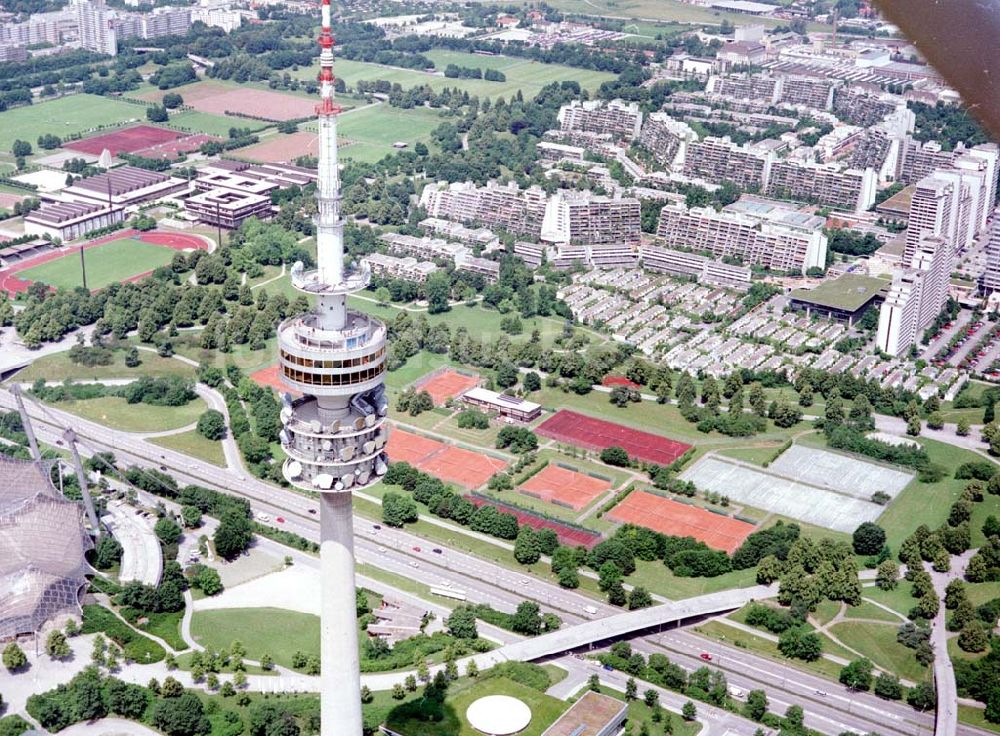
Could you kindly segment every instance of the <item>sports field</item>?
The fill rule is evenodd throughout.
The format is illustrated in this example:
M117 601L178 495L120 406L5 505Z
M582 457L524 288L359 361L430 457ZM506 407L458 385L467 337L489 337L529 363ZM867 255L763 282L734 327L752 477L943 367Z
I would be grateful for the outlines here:
M723 12L677 0L551 0L552 7L565 12L605 16L615 18L625 18L699 24L720 24L724 19L739 25L748 23L748 16L739 13ZM788 22L781 19L753 17L753 22L772 27ZM829 30L829 26L813 23L808 23L809 30ZM626 23L625 32L634 32L630 25Z
M264 123L258 121L207 113L191 110L171 115L168 124L172 127L183 129L188 131L227 138L230 127L242 128L247 127L257 128Z
M215 115L223 115L231 111L245 114L268 120L281 121L314 116L316 102L303 97L274 91L236 85L225 84L213 81L204 81L182 87L178 91L181 95L185 104L200 112ZM166 92L157 90L139 95L143 100L160 102ZM257 121L247 120L246 125L257 126Z
M63 137L69 134L82 133L97 129L99 125L108 126L130 121L146 120L144 108L118 100L87 94L78 94L27 106L14 108L0 113L0 150L9 151L13 141L19 138L29 141L33 146L40 135L51 134Z
M462 374L452 369L448 369L423 378L414 384L414 390L428 392L436 406L442 406L449 398L453 398L478 385L479 380L478 376Z
M732 553L755 528L752 524L643 491L634 491L608 513L607 518L616 521L645 527L668 535L682 537L690 536L713 548Z
M610 73L580 69L556 64L547 64L514 57L485 57L469 53L435 50L425 54L434 60L438 68L437 74L344 59L337 59L334 72L349 85L353 86L359 81L385 80L393 84L398 83L405 89L426 84L436 91L446 88L457 89L483 97L512 97L519 89L527 97L534 96L545 85L555 81L578 81L584 89L595 90L602 83L615 77ZM506 82L490 82L472 79L451 79L444 76L443 71L448 62L463 66L498 69L506 75ZM315 79L318 69L318 64L291 73L300 80Z
M166 128L144 124L120 129L67 143L64 147L76 151L87 153L98 156L106 149L113 155L123 152L130 153L149 147L166 143L181 138L183 134Z
M576 510L583 509L611 487L610 482L554 465L550 463L519 487L518 491L545 501Z
M837 453L794 444L769 465L768 471L814 485L832 489L863 500L870 500L874 493L881 491L895 498L914 477L912 473L861 460Z
M488 455L467 450L393 427L390 433L386 451L393 462L403 461L446 482L454 483L468 489L478 488L487 482L492 475L504 469L507 464L502 460Z
M538 434L563 442L594 450L602 450L616 445L626 450L630 457L666 466L671 464L691 448L688 444L567 410L561 410L535 428Z
M85 256L87 279L87 287L93 291L113 283L126 281L170 263L174 254L170 248L149 244L133 238L124 238L85 249ZM67 255L18 273L18 277L32 281L39 281L54 287L71 289L82 285L82 271L78 248Z
M701 459L679 476L684 480L694 482L700 490L714 492L727 496L734 501L839 532L851 533L862 522L876 520L886 508L865 499L772 473L770 469L760 469L718 456L709 456Z

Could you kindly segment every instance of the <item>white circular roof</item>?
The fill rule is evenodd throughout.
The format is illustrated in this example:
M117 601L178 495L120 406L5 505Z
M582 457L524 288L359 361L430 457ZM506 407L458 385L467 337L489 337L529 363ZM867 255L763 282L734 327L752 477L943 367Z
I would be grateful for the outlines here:
M531 710L525 703L514 697L502 695L492 695L483 697L473 702L466 711L466 717L469 723L477 730L489 736L507 736L518 733L527 727L531 719Z

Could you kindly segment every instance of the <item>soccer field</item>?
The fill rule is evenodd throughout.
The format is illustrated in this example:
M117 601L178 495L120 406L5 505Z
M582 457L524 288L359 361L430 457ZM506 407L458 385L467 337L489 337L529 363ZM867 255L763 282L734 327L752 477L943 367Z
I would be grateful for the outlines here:
M170 263L175 252L167 247L149 244L129 238L125 238L89 248L84 251L87 276L87 287L93 290L134 277ZM19 277L61 288L74 288L82 285L82 274L79 249L74 249L65 256L18 273Z
M34 146L39 135L48 134L64 137L68 134L81 133L94 129L100 125L111 126L128 121L145 121L145 112L143 107L99 96L87 94L78 94L27 106L14 108L0 113L0 150L9 151L15 139L27 140Z
M442 72L449 62L462 66L498 69L506 75L506 82L490 82L474 79L452 79L439 74L342 59L337 59L334 72L349 85L354 85L359 81L383 80L401 85L404 89L427 84L436 91L446 88L457 89L482 97L512 97L519 89L527 97L532 97L546 85L554 81L578 81L583 89L594 90L603 82L616 78L612 73L581 69L555 64L548 64L515 57L488 57L469 53L435 50L425 54L437 64L438 72ZM292 75L303 80L315 79L319 67L315 65L310 67L301 67Z
M338 117L338 130L339 136L352 142L341 149L341 156L359 161L373 162L394 151L392 144L397 141L407 142L410 146L419 141L428 142L431 133L443 120L437 111L425 108L403 109L384 104L367 107L345 113Z

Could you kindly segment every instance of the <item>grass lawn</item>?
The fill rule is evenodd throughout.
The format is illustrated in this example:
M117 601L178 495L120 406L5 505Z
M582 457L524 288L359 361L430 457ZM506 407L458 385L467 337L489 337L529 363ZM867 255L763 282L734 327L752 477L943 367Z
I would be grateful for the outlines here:
M842 605L841 601L836 601L824 600L817 606L816 611L811 614L818 622L822 626L826 624L834 618L840 610Z
M95 422L102 424L112 429L128 432L154 432L180 428L196 422L198 418L207 408L205 402L199 398L179 407L128 404L122 397L103 397L102 398L61 402L53 404L58 408Z
M374 162L395 151L392 144L398 141L405 142L411 146L418 141L429 142L431 133L442 121L438 111L427 108L402 109L383 104L369 106L341 115L338 119L338 135L353 142L342 148L342 158L367 162Z
M903 540L919 526L925 523L931 530L936 528L946 521L951 504L956 501L969 481L954 479L954 471L960 464L970 461L981 461L983 457L973 452L930 439L921 438L917 439L926 450L931 461L947 468L947 476L938 483L922 483L915 478L909 483L878 519L878 523L887 532L887 542L892 549L898 549ZM973 545L977 543L978 528L973 526ZM979 507L988 504L985 500Z
M139 623L139 611L135 612L135 616L129 615L129 610L125 609L121 613L138 629L162 640L176 651L182 651L189 648L180 633L180 623L183 617L183 611L158 613L144 613L140 615L146 619L146 623Z
M990 722L986 720L984 715L985 709L972 706L959 704L958 709L958 719L960 722L998 733L1000 733L1000 724Z
M244 643L248 659L259 661L265 653L270 654L276 664L291 668L292 654L299 650L309 655L318 655L320 642L319 619L316 615L276 608L232 608L216 610L195 611L191 623L191 631L195 640L208 649L217 650L229 647L235 639Z
M898 625L904 624L903 620L871 602L863 601L861 605L856 607L852 606L847 607L845 614L846 618L879 620Z
M87 133L101 126L111 126L130 121L145 122L145 110L141 107L118 100L90 94L76 94L27 106L13 108L0 113L0 150L9 151L14 141L19 138L27 140L34 146L36 139L42 134L52 134L63 138L68 134Z
M125 350L116 350L113 354L113 362L106 366L84 366L70 360L68 352L56 353L41 357L16 375L18 381L31 382L41 377L50 382L61 382L67 379L84 380L111 378L136 378L144 375L155 376L166 376L175 375L193 378L195 371L193 367L179 360L161 357L154 353L139 351L141 365L134 367L124 366Z
M738 25L747 23L747 15L717 11L676 0L595 0L554 0L550 5L565 12L621 18L630 18L657 21L668 21L691 24L707 24L718 25L725 19ZM788 22L780 19L754 17L753 22L772 27ZM813 23L808 23L809 30L829 30L829 26ZM625 26L626 31L632 31L630 24Z
M927 676L928 670L917 662L913 650L906 647L896 641L897 626L892 625L860 622L842 622L833 625L830 630L842 641L871 659L876 665L901 677L915 681L922 681Z
M84 254L87 288L94 290L143 274L170 263L176 251L169 248L142 242L131 238L124 238L100 245L85 249ZM63 257L20 272L19 277L34 281L39 281L58 288L73 289L83 284L81 263L79 253L74 250Z
M547 84L556 81L578 81L583 89L594 90L602 83L615 77L610 73L586 70L555 64L549 64L512 57L484 57L469 53L434 50L425 54L438 64L438 73L392 67L340 58L337 62L337 74L351 87L359 81L385 80L393 84L399 83L404 89L426 85L437 91L447 88L456 89L483 97L512 97L519 90L527 97L532 97ZM500 69L506 76L506 82L489 82L473 79L449 79L442 74L447 63L458 63L465 66L491 67ZM314 80L318 71L318 65L300 67L291 74L298 79ZM438 63L437 58L448 59L446 63Z
M695 627L695 631L710 638L723 641L772 659L786 665L807 671L817 675L836 680L842 667L829 660L822 658L809 662L784 657L777 648L777 643L763 637L742 631L717 620L712 620ZM824 640L824 651L829 651L831 642Z
M171 115L166 126L192 133L203 133L227 139L230 128L256 128L263 124L259 121L241 119L191 110Z
M995 582L971 583L966 582L965 588L970 601L976 606L982 605L1000 596L1000 589Z
M170 449L175 450L222 467L226 466L224 453L221 441L215 441L207 439L195 430L190 430L182 433L157 438L150 440L155 444Z
M749 447L726 449L720 450L719 454L723 456L762 466L765 462L769 462L773 460L783 443L774 442L765 447Z
M479 732L473 728L464 717L468 707L479 698L491 695L505 695L518 698L530 708L532 716L529 725L523 731L519 732L520 736L540 736L567 708L566 703L506 678L497 677L475 680L461 679L450 685L445 703L443 720L436 722L426 722L407 718L394 711L389 713L386 724L389 729L403 736L478 736Z
M625 582L634 586L644 586L651 592L673 600L678 600L694 596L716 592L733 588L748 587L755 585L755 569L739 570L715 577L677 577L660 561L643 561L636 559L636 572L627 577Z
M978 653L965 652L958 645L958 636L951 636L947 642L948 655L953 662L964 661L972 661L985 657L989 650Z
M916 600L911 596L912 584L904 580L900 580L899 585L892 591L883 591L876 587L864 587L863 592L863 597L876 601L892 609L905 616L916 604Z

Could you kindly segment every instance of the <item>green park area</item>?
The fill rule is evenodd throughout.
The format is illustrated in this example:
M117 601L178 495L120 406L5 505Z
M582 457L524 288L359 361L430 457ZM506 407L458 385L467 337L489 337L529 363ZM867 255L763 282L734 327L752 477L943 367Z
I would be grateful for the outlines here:
M225 457L221 441L207 439L196 430L189 430L184 432L162 436L151 440L155 444L165 448L180 452L221 467L226 467Z
M472 679L464 678L453 683L449 686L443 706L443 719L431 722L412 717L410 712L416 708L398 708L389 713L386 723L386 727L402 736L477 736L481 733L471 726L465 716L469 706L480 698L492 695L503 695L518 698L530 708L532 716L529 724L519 736L540 736L558 717L566 708L566 704L526 685L503 677L492 677L484 679Z
M126 122L145 120L144 108L118 100L90 94L77 94L61 98L15 108L0 113L0 150L9 151L14 141L19 138L26 140L34 146L37 136L48 134L64 137L70 134L80 134L101 127L107 127Z
M175 252L168 248L143 242L132 238L124 238L84 249L83 265L78 250L58 259L44 263L19 273L19 277L32 281L39 282L58 288L72 289L83 285L83 269L86 268L86 286L92 290L99 289L113 283L118 283L169 264Z
M299 651L309 655L318 655L320 637L318 616L279 608L233 608L228 609L196 611L191 622L191 633L197 643L208 649L216 651L228 648L236 640L241 641L247 649L247 659L259 661L264 654L269 654L277 665L292 668L292 654Z
M485 57L475 54L440 50L428 52L427 56L435 60L439 70L434 73L338 58L335 68L337 76L351 86L360 81L384 80L392 84L399 84L405 89L417 86L428 85L437 92L445 88L458 89L483 97L510 97L520 90L525 97L534 96L544 86L555 81L577 81L585 89L594 90L603 82L615 78L611 73L581 69L555 64L550 64L513 57ZM477 79L457 79L444 77L443 72L448 63L469 67L492 68L503 72L506 77L505 82L494 82ZM309 67L301 67L293 75L302 80L315 79L318 69L317 64Z
M172 430L194 424L207 407L203 399L197 398L181 406L158 406L143 403L139 406L129 403L123 398L111 396L99 398L58 402L58 408L113 429L128 432L156 432Z
M146 375L155 377L178 376L189 378L194 378L194 368L188 364L173 358L165 358L146 350L139 351L140 361L139 366L127 366L125 362L126 350L114 350L111 354L111 362L106 365L86 366L72 360L68 351L42 356L17 374L18 381L31 382L41 378L49 382L62 382L68 379L83 381L110 378L136 378Z
M401 109L384 104L379 104L356 109L342 114L338 119L338 134L343 139L340 153L342 157L364 162L373 162L394 151L393 143L403 142L411 146L417 142L429 143L431 133L442 121L439 112L428 108Z
M748 23L748 16L740 13L718 11L707 7L677 0L551 0L552 7L565 12L649 21L673 22L691 24L707 24L718 25L724 20L740 25ZM768 27L787 25L787 20L754 17L752 22L762 24ZM807 25L810 30L829 30L829 26L811 23Z

